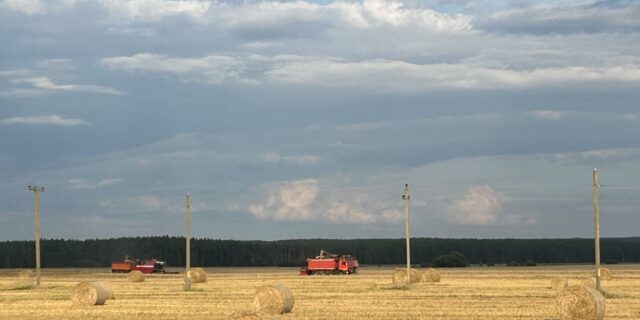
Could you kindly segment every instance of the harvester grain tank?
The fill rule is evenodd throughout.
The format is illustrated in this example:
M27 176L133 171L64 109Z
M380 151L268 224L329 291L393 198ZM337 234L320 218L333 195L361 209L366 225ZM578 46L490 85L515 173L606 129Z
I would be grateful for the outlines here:
M334 254L321 250L319 255L314 258L307 259L307 266L300 269L300 275L326 274L324 275L333 274L351 274L356 273L359 266L357 259L356 259L349 255L340 255Z

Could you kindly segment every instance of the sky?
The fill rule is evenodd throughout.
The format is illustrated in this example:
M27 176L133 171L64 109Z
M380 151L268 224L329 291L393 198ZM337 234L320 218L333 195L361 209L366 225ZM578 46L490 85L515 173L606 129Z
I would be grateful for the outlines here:
M459 238L560 238L593 236L592 168L598 168L601 233L603 237L639 236L640 201L640 1L411 0L309 1L0 0L0 240L33 240L33 194L26 186L45 186L40 198L42 237L79 239L183 234L187 192L192 196L192 235L216 239L399 238L404 236L403 186L409 184L411 236Z

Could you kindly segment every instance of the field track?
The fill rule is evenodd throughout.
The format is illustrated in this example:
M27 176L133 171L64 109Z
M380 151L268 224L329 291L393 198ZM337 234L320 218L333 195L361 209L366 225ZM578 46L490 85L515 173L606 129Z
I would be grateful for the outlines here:
M285 314L282 319L344 320L351 319L385 320L392 319L557 319L554 307L554 291L549 288L551 276L563 276L569 278L569 282L582 276L590 276L592 268L588 266L541 266L537 267L478 267L459 269L440 269L442 281L434 284L418 283L408 290L384 289L384 285L390 284L393 268L363 267L356 276L297 276L297 268L207 268L209 282L195 285L192 292L182 292L182 275L150 275L143 283L130 283L124 274L112 274L105 269L43 269L42 288L30 289L27 280L19 278L17 269L0 269L0 319L50 320L67 319L79 320L94 319L174 319L178 320L223 319L233 311L251 308L256 288L266 283L281 282L290 288L296 298L292 314ZM615 278L602 283L607 297L605 319L640 319L640 265L615 265L609 266ZM112 282L116 299L107 301L104 306L86 307L71 306L70 291L79 281L108 280Z

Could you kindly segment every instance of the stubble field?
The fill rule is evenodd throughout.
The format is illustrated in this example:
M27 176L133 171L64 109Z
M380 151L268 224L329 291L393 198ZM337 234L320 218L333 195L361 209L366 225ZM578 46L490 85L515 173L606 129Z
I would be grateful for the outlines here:
M281 319L298 319L331 320L362 319L375 320L400 319L557 319L554 307L555 293L550 287L550 277L563 276L569 278L569 282L580 277L591 275L591 266L552 266L548 267L479 267L459 269L440 269L442 282L432 284L426 283L415 284L408 290L384 289L391 281L392 268L363 267L358 274L349 276L298 276L296 268L207 268L208 283L197 284L192 292L182 292L182 275L150 275L143 283L130 283L124 274L111 274L107 269L44 269L41 288L30 289L27 281L18 277L19 270L0 269L0 319L83 319L174 319L178 320L211 319L223 319L236 310L251 309L256 288L267 283L281 282L290 288L295 298L295 304L292 313L283 315ZM640 265L616 265L611 268L615 280L603 282L603 288L606 292L606 319L640 319ZM104 306L84 307L72 306L70 299L72 289L79 281L111 281L116 299L107 301Z

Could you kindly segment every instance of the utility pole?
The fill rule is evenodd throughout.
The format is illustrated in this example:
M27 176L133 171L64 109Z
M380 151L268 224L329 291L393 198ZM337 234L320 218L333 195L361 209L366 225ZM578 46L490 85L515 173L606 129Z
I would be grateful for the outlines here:
M593 192L594 214L595 248L595 265L596 271L595 275L596 283L596 289L601 292L600 275L600 241L599 218L598 193L599 184L598 186L597 168L593 168Z
M406 278L407 284L410 284L410 274L411 276L410 270L411 266L410 257L410 244L409 221L409 197L410 199L408 188L408 184L405 184L404 192L402 197L404 201L405 211L405 228L406 244L407 274Z
M40 234L39 211L39 192L44 192L46 188L35 186L28 186L28 190L33 191L34 193L34 230L35 250L36 254L35 258L36 262L36 279L35 277L36 286L40 286L41 271L40 246Z
M188 192L186 195L186 232L185 236L186 240L186 265L185 270L184 287L184 291L191 291L191 280L189 276L190 264L190 252L191 254L190 245L190 208L191 210L190 201L190 195Z

